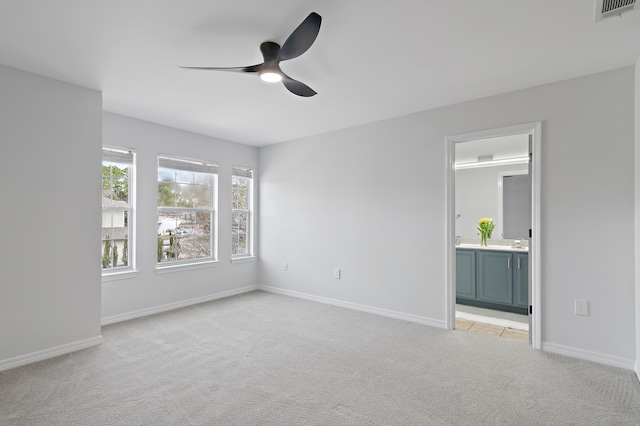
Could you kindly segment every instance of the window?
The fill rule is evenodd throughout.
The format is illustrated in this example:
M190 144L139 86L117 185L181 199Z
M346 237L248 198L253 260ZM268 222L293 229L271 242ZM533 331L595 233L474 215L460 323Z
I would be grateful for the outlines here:
M110 272L118 270L133 269L132 245L133 195L133 170L135 162L135 153L127 148L103 147L102 160L102 234L101 263L103 272Z
M158 264L179 262L184 263L215 259L214 246L214 230L215 226L214 207L217 183L217 164L192 159L158 156L158 191L157 195L158 217L157 260Z
M232 257L247 257L252 255L252 228L251 224L253 173L251 169L233 166L232 173Z

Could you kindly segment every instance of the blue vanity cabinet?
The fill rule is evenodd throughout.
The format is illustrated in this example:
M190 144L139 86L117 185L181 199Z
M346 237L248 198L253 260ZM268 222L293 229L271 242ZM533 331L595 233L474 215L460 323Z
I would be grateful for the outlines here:
M456 248L456 303L491 309L517 313L526 315L528 310L528 253L504 250Z
M492 251L479 251L477 254L478 258L477 273L477 299L482 301L496 303L509 304L513 304L513 283L512 260L512 253L508 252Z
M528 301L528 271L529 265L527 253L513 253L514 265L513 273L514 279L514 291L515 289L514 302L515 305L527 308L529 304Z
M476 251L472 250L456 249L456 293L457 297L476 299Z

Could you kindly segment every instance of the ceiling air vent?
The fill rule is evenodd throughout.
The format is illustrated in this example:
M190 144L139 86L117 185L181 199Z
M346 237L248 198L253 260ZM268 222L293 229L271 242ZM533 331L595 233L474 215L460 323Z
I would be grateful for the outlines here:
M603 19L620 15L627 12L640 9L640 4L638 4L636 0L596 0L596 8L595 21L597 22Z

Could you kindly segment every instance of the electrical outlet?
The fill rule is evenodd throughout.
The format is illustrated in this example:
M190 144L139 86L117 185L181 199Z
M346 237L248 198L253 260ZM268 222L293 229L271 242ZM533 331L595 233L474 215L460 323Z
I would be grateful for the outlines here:
M285 262L283 264L283 271L288 271L288 264L289 263Z
M578 315L587 316L589 315L588 302L587 300L577 299L575 299L575 314Z
M334 279L340 279L341 272L339 268L335 268L333 271L333 275Z

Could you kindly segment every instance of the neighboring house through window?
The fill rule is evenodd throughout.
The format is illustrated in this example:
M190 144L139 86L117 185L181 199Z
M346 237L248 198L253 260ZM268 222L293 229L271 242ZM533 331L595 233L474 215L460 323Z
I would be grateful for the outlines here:
M247 257L252 256L252 208L253 186L253 170L237 166L233 166L232 171L232 257Z
M102 162L102 233L101 262L103 273L128 269L133 269L134 260L132 255L133 239L131 231L133 223L133 178L135 162L135 153L127 148L109 147L103 147Z
M215 260L215 237L214 233L216 221L214 206L216 198L217 180L217 164L200 160L160 155L158 159L158 197L157 260L158 264L173 263L190 263L208 260Z

